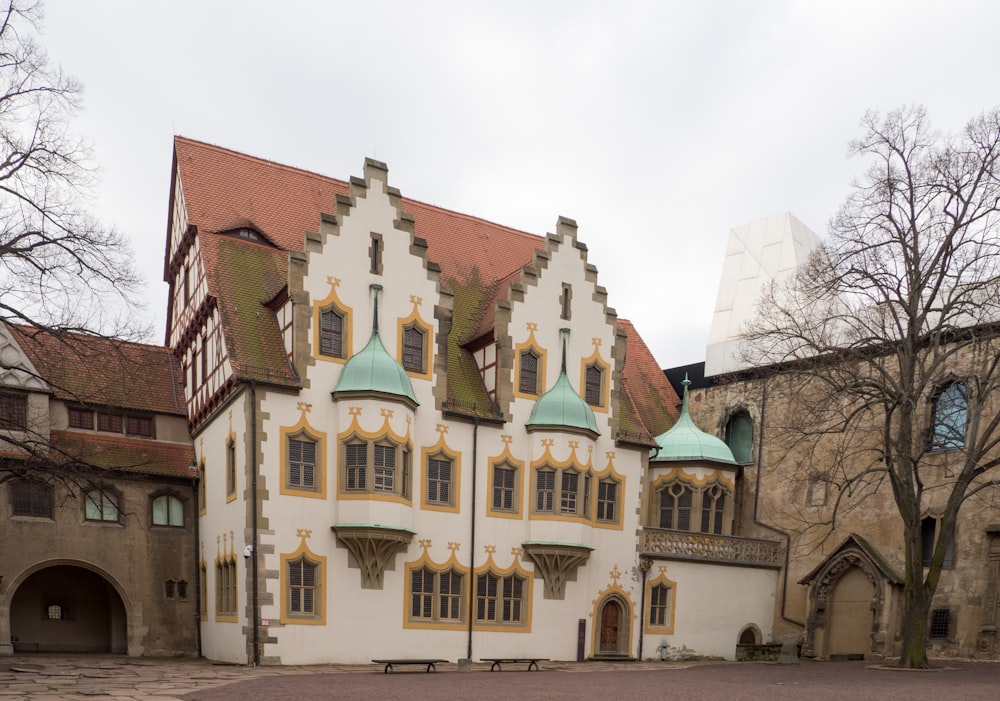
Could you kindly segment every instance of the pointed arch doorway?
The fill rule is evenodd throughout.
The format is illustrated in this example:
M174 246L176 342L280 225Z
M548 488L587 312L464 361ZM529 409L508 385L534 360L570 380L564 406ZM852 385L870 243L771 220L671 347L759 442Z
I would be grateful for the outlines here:
M631 610L627 603L618 596L609 596L604 598L598 606L596 620L596 634L595 657L619 657L628 656L630 650Z

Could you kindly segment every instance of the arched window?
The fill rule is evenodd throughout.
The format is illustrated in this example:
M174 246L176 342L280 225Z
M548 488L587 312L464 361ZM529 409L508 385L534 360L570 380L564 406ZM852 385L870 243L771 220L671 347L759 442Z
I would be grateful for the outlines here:
M344 315L335 309L328 309L320 312L320 332L319 336L320 344L319 352L323 355L339 358L344 358Z
M964 447L965 443L968 414L968 402L967 391L963 383L955 382L943 388L937 396L934 402L933 413L933 432L932 445L934 449L943 450L957 449Z
M753 424L750 415L745 411L739 411L731 415L726 425L725 436L725 441L732 452L736 462L742 464L750 463L753 432Z
M442 572L438 572L428 567L411 570L410 577L410 619L425 621L454 622L462 619L464 608L462 601L463 575L452 569Z
M670 598L671 588L665 584L661 583L651 587L650 591L649 618L649 626L654 627L666 627L670 625Z
M538 394L538 366L539 356L530 350L525 350L520 353L518 386L519 392L526 394Z
M320 613L320 584L319 569L317 565L303 556L287 563L288 571L288 616L316 618Z
M602 367L596 363L592 363L585 368L585 401L592 406L602 406L604 373Z
M727 492L720 485L716 484L705 489L702 494L701 525L701 533L722 534L724 529L724 518L726 506Z
M184 527L184 515L183 502L177 496L165 494L155 497L152 501L152 525Z
M425 363L425 344L426 338L422 329L414 324L403 329L403 335L402 364L407 371L417 373L422 373L426 372Z
M676 481L660 490L659 507L659 527L662 528L687 531L691 530L691 514L693 499L693 492L691 488Z

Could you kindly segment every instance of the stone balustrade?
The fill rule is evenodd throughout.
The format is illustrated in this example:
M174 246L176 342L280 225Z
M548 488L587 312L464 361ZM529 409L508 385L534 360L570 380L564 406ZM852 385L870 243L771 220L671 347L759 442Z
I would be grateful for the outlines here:
M751 538L708 534L647 527L643 529L640 545L640 552L644 555L652 557L663 556L679 559L704 561L722 564L776 568L780 568L783 562L783 544L779 541Z

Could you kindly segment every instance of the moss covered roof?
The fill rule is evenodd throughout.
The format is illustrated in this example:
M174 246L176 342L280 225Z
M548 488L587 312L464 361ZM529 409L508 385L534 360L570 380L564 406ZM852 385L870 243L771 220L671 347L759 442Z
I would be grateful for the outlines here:
M168 348L68 332L55 333L25 326L9 326L11 335L31 361L56 398L65 401L180 416L185 415L186 409L183 393L183 380L180 365Z

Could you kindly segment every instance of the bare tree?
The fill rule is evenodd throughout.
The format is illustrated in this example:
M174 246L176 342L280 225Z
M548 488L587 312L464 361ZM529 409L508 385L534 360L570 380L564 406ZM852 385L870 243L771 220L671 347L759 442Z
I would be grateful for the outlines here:
M997 226L1000 213L1000 110L973 119L959 135L943 135L931 130L923 108L904 108L883 117L871 112L863 119L864 137L851 144L851 151L872 161L832 221L829 238L788 286L771 289L747 332L744 361L769 369L775 390L792 409L784 417L787 459L794 455L804 470L839 488L828 519L812 525L831 528L850 511L888 490L898 513L903 544L904 575L901 667L927 667L927 619L961 508L998 482L991 473L1000 463L1000 371L1000 231ZM941 515L930 566L924 567L922 520L929 510Z
M112 335L134 330L129 326L139 282L126 241L116 232L102 226L88 214L86 203L93 178L85 145L71 131L71 119L79 104L80 84L50 65L45 52L34 39L41 12L38 4L29 0L10 0L0 12L0 320L58 332L69 330Z
M80 354L91 347L79 339L86 336L126 340L146 336L144 324L137 324L140 280L134 269L129 246L119 233L100 224L88 212L88 200L94 177L85 143L73 133L71 124L82 90L77 82L52 65L35 37L41 20L41 5L33 0L9 0L0 7L0 322L20 345L47 336L58 340L58 352L77 356L83 367L100 367L103 360ZM0 459L0 477L20 473L28 467L58 462L63 468L80 462L75 456L57 456L48 441L47 417L38 417L43 430L35 430L33 424L18 427L18 419L0 417L2 431L0 450L25 457ZM33 388L38 382L69 394L69 387L55 387L58 377L25 378L25 366L8 355L0 358L0 377L20 377ZM118 343L101 345L104 353L117 351ZM117 366L126 360L115 358Z

